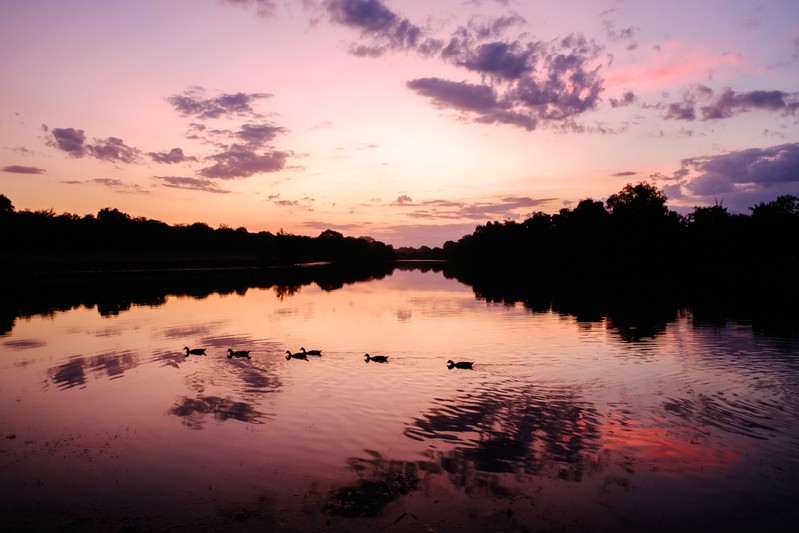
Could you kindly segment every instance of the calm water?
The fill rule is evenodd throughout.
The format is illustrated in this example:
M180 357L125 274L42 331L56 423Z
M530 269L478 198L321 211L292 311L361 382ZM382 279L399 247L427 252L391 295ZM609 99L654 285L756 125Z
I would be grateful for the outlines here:
M126 528L180 531L203 529L348 531L353 530L424 531L717 531L792 530L799 515L799 344L796 336L772 337L744 322L727 321L704 326L685 308L648 334L636 335L604 316L583 322L567 314L484 301L468 286L435 272L397 270L382 278L340 285L301 283L291 286L259 286L207 294L155 297L147 306L118 300L103 306L78 300L51 311L21 313L0 337L0 509L4 529L112 530ZM285 353L321 348L323 356L286 360ZM474 370L447 369L446 360L474 361ZM227 348L251 350L251 359L227 359ZM183 346L206 348L207 356L184 356ZM388 363L365 362L366 353L389 356Z

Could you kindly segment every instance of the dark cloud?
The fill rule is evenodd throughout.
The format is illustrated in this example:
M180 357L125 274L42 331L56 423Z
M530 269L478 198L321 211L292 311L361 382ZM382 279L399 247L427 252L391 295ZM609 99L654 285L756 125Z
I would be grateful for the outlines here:
M413 201L411 197L407 195L401 195L395 200L394 205L408 205L413 203Z
M45 170L37 167L32 167L16 165L10 165L2 168L2 171L10 173L27 174L41 174L45 172Z
M637 175L638 173L634 171L623 171L612 174L611 175L615 177L628 177Z
M192 116L202 120L237 117L259 117L260 115L255 112L252 106L258 100L271 97L271 94L261 93L247 93L222 94L213 98L206 98L204 88L194 88L184 92L183 94L167 97L167 101L183 116Z
M726 88L716 94L711 88L701 85L695 85L684 92L680 101L669 103L666 107L664 118L680 120L695 120L701 112L701 120L715 120L729 118L750 111L763 111L780 113L785 116L795 115L799 106L799 93L789 93L777 90L758 90L743 92L737 92L730 88Z
M791 143L765 148L754 148L731 152L724 154L687 159L682 161L681 169L674 174L683 179L681 185L692 194L699 196L714 195L756 189L768 189L776 185L794 184L799 186L799 143Z
M438 107L448 107L467 113L475 122L510 124L530 130L540 125L581 130L574 122L574 118L597 106L604 85L595 62L602 48L580 35L573 34L553 42L535 41L496 41L480 43L474 30L467 26L457 29L440 55L441 59L480 75L484 81L479 85L433 78L425 78L408 82L409 88L432 99ZM617 104L626 105L625 101L616 100ZM626 98L634 98L631 92Z
M458 110L476 112L481 114L490 112L496 108L498 104L494 90L489 86L472 84L465 82L454 82L438 78L420 78L406 83L407 87L426 97L430 98L437 106L442 107L454 108Z
M470 70L507 80L517 80L530 69L529 63L534 60L535 47L523 47L516 43L509 43L498 41L479 45L475 48L467 52L467 57L459 60L459 64Z
M85 154L85 134L83 130L77 130L73 128L54 128L51 133L51 138L48 144L61 150L74 157L83 157Z
M109 162L134 163L139 162L141 158L141 152L136 148L126 145L122 139L115 137L110 137L103 140L95 139L93 144L86 143L86 137L83 130L72 128L53 128L49 138L47 144L65 152L73 157L80 158L86 156Z
M206 179L201 179L189 177L157 176L153 178L160 182L163 186L180 189L184 189L223 194L230 193L230 191L219 188L214 181Z
M264 147L276 137L280 134L287 132L284 128L270 124L244 124L239 131L235 133L236 137L250 146L259 147Z
M173 164L192 162L196 162L197 158L193 156L186 156L181 148L174 148L167 152L149 152L147 155L154 161L158 163Z
M793 115L799 107L799 93L787 93L775 90L760 90L738 93L727 87L712 100L710 104L701 108L704 120L727 118L747 111L758 110L781 112L787 115Z
M624 107L632 104L636 101L636 97L633 92L628 90L629 91L625 91L620 99L610 98L609 102L610 102L612 108Z
M369 56L378 56L390 50L413 50L425 56L433 55L441 49L443 43L437 39L426 37L423 29L406 18L395 13L379 0L326 0L323 4L328 17L332 22L350 27L360 31L361 39L368 42L351 45L350 51L356 55Z
M272 0L218 0L223 4L228 4L238 6L247 7L254 6L258 15L264 17L271 17L275 15L277 11L276 1Z
M128 146L121 139L114 137L110 137L104 140L96 140L94 144L86 145L85 148L87 154L97 159L110 162L135 163L141 161L141 151L136 148Z
M207 178L232 179L249 177L257 173L275 172L284 168L289 153L280 151L271 151L260 155L246 146L234 144L224 151L208 157L217 163L213 165L200 170L199 174Z

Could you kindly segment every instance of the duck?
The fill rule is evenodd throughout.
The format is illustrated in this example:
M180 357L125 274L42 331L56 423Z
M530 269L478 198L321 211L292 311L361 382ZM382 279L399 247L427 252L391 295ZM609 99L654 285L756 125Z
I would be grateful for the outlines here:
M385 363L389 360L388 359L389 356L381 355L374 356L370 356L370 354L366 353L365 356L366 362L373 361L379 363Z
M452 360L448 360L447 365L448 369L456 368L463 369L473 369L473 362L453 362Z
M307 357L305 353L291 353L291 352L287 350L286 353L286 360L289 360L293 358L296 359L302 359L307 360Z
M207 350L204 348L189 349L188 347L183 347L186 352L185 357L187 357L190 355L206 355L205 351Z
M301 347L302 353L306 355L317 356L321 356L322 354L322 350L310 350L306 351L305 347Z
M229 359L233 357L243 357L249 359L250 359L250 354L249 356L250 351L235 351L229 348L227 351L227 356Z

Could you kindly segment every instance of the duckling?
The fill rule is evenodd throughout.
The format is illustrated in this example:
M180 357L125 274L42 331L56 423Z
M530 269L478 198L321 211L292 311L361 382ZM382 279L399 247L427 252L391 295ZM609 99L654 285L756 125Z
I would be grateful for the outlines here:
M448 369L456 368L463 369L473 369L473 362L453 362L452 360L448 360L447 365Z
M243 357L249 359L250 359L250 354L249 356L250 351L233 351L232 349L228 349L227 354L227 356L229 359L233 357Z
M321 356L322 354L322 350L311 350L307 351L303 346L301 349L303 354L307 355L316 356Z
M291 352L287 350L286 353L286 360L289 360L293 358L296 359L302 359L307 361L307 357L305 353L291 353Z
M183 347L186 352L185 357L187 357L191 354L192 355L206 355L205 351L207 350L204 348L190 349L187 347Z
M367 352L364 357L365 357L366 362L373 361L379 363L385 363L389 360L388 359L389 356L382 355L374 356L370 356Z

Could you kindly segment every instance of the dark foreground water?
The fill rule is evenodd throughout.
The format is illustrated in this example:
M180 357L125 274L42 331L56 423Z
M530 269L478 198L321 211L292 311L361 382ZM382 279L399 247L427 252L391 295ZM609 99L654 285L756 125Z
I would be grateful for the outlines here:
M793 531L799 517L799 340L793 335L772 335L744 320L699 321L688 307L655 324L620 325L610 316L583 317L478 298L470 287L433 271L397 270L366 282L265 284L217 292L154 296L137 305L136 295L96 302L90 298L43 308L28 301L18 304L35 310L4 318L5 331L0 338L0 524L3 530L455 531ZM323 355L286 360L286 350L295 351L321 349ZM475 362L473 370L447 369L446 360ZM227 349L250 350L251 359L227 358ZM205 348L207 355L185 357L183 347ZM387 363L366 362L366 353L390 356Z

